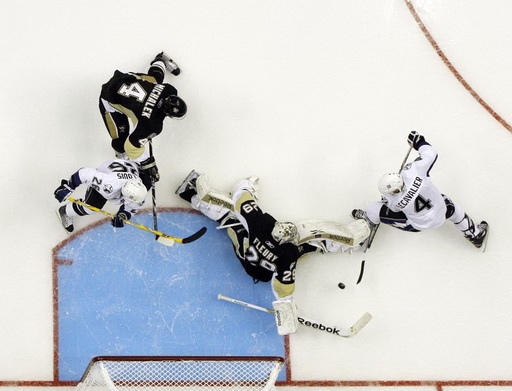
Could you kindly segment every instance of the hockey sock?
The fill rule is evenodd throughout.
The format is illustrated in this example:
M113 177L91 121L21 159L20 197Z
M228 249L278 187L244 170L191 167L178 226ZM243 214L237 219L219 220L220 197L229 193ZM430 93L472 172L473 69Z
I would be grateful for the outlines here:
M461 221L455 222L454 221L454 225L463 233L465 237L469 239L473 238L478 234L477 229L472 219L466 214L464 214L464 216ZM454 220L449 219L452 221Z
M78 216L82 216L91 215L95 213L95 212L90 209L78 204L74 203L69 203L71 204L66 205L66 214L71 217Z

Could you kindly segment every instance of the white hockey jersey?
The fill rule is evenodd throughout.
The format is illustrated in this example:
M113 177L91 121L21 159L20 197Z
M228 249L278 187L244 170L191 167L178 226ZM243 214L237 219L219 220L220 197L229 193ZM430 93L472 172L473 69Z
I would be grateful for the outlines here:
M424 144L418 150L420 157L413 162L406 165L401 173L404 184L404 188L402 192L396 195L384 195L387 200L387 205L393 212L402 212L408 217L408 222L416 229L421 230L439 227L444 223L447 209L444 199L440 191L434 186L429 175L431 169L437 159L437 152L430 144Z
M124 204L127 211L133 214L137 212L142 207L143 203L136 203L123 197L122 192L122 188L126 181L130 179L134 179L139 177L139 172L137 163L126 160L116 159L105 162L97 168L84 167L78 170L79 177L82 183L93 188L105 198L112 203L117 205Z

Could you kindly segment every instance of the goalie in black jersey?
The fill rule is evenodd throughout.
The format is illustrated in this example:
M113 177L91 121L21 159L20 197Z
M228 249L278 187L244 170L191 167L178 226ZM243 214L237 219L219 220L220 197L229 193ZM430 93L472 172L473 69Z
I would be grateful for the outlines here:
M259 178L253 177L239 181L234 187L232 198L209 189L204 175L197 181L198 175L194 170L176 192L183 199L191 203L194 208L213 220L217 221L221 224L220 228L225 228L233 244L235 254L240 261L247 274L251 276L255 283L272 281L272 289L277 299L288 299L293 295L295 284L295 270L298 259L309 252L317 251L319 248L308 244L298 245L298 234L296 226L292 223L279 222L271 215L262 211L256 203L257 183ZM194 197L199 193L208 195L205 197Z
M154 159L145 148L145 144L162 131L163 122L166 117L181 118L187 113L187 105L178 95L177 89L170 84L163 83L166 69L176 76L180 74L181 70L176 63L162 51L153 60L147 73L126 73L116 70L111 79L102 86L99 102L99 107L103 120L112 139L112 145L117 157L136 161L140 164L142 176L146 173L150 176L153 183L159 180L158 170Z
M369 231L367 223L361 220L349 227L343 226L336 226L317 220L295 224L288 222L279 222L271 215L262 211L257 203L258 177L252 177L239 181L234 187L232 197L210 189L205 176L192 171L176 191L181 198L191 203L192 207L211 219L220 223L219 228L225 228L232 242L235 254L248 275L252 277L255 283L261 281L266 282L271 281L272 289L277 300L273 302L274 309L280 311L277 320L279 334L287 334L295 331L297 326L296 306L293 302L293 295L295 288L295 272L298 260L308 253L317 251L324 252L343 252L342 247L353 247L351 243L356 242L356 246L367 238ZM318 227L328 228L323 237ZM307 229L314 225L314 235Z

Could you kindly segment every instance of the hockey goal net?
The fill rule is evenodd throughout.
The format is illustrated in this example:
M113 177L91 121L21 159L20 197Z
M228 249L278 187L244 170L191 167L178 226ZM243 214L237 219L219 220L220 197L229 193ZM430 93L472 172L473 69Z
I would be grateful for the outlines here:
M284 362L283 358L279 357L141 357L137 356L123 357L109 357L94 357L89 364L77 387L77 391L160 391L169 390L192 391L200 390L233 391L268 391L273 387Z

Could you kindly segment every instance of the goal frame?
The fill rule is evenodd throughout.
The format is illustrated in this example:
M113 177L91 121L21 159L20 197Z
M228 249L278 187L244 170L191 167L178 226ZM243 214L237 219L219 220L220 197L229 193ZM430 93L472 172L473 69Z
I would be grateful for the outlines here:
M267 391L274 387L280 372L285 363L284 358L275 356L96 356L91 359L80 380L77 384L77 390L86 389L88 375L93 372L96 364L101 365L101 362L142 362L140 363L159 362L190 363L192 366L194 362L203 363L210 363L217 362L226 364L230 362L239 363L263 362L274 363L272 368L269 367L265 373L265 380L259 379L253 381L249 379L245 380L222 379L208 380L210 379L188 381L187 386L212 388L235 388L235 390L242 390L246 389L251 390L258 388L262 391ZM179 388L184 386L174 384L177 380L170 379L168 380L159 380L159 386L166 388ZM109 390L121 388L129 384L122 381L118 388L108 377L106 386ZM127 382L133 385L141 386L144 381L135 379L132 379Z

